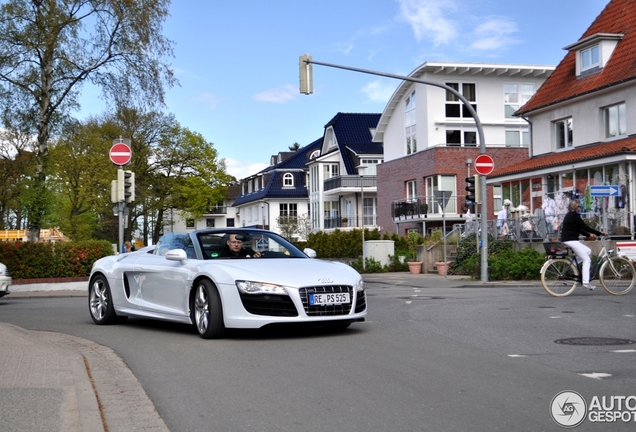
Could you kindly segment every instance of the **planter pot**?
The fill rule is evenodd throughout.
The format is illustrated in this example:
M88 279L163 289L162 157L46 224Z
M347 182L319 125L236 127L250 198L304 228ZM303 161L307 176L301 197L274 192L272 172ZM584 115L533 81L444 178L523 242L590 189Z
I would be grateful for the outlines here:
M421 272L422 266L422 262L408 262L409 269L410 273L415 274L420 274Z
M452 262L448 261L446 262L436 262L435 264L439 275L446 275L447 273L447 271L451 263Z

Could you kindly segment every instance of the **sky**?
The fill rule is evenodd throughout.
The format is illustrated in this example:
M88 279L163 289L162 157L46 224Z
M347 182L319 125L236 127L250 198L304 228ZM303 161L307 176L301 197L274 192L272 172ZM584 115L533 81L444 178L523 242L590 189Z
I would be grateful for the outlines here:
M201 134L217 149L219 157L226 160L228 173L240 179L256 173L269 165L270 158L297 142L304 146L322 137L325 125L338 113L382 113L399 80L317 65L313 66L314 94L299 94L299 55L308 54L316 61L406 76L425 62L477 62L557 66L565 54L564 47L577 41L610 0L536 0L529 2L500 0L173 0L163 30L164 35L174 42L174 58L167 58L180 84L167 91L166 112L173 113L181 125ZM90 89L85 89L79 118L100 114L104 108Z

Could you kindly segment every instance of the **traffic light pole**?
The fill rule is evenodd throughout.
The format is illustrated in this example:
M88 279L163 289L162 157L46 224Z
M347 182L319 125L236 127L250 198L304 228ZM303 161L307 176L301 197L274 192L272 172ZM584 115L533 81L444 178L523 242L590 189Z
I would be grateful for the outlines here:
M485 139L481 122L476 112L468 100L459 92L451 87L441 83L428 81L405 76L339 65L315 61L307 54L300 57L300 74L301 92L307 94L313 93L312 72L310 68L311 64L319 65L368 74L386 77L438 87L450 92L458 97L473 118L477 129L480 145L480 154L486 154ZM480 232L481 240L481 282L488 282L488 252L487 211L486 176L481 176L481 189L486 196L482 201L481 208L481 228ZM302 69L304 63L305 70Z

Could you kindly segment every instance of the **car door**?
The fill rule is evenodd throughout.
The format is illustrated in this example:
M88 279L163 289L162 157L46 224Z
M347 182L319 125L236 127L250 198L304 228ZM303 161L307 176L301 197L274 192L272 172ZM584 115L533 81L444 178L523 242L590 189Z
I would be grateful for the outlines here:
M136 261L131 272L127 276L130 292L130 298L141 310L150 314L159 314L180 317L187 317L189 312L188 301L189 288L191 284L193 273L190 265L185 265L178 261L169 261L163 256L148 254Z

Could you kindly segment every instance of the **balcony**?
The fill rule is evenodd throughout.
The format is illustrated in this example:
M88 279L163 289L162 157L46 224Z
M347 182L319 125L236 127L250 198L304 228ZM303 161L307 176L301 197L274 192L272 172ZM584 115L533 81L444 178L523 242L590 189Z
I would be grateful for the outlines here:
M327 217L323 219L324 229L336 229L356 228L360 229L364 224L364 228L369 229L377 228L377 215L365 215L363 216L358 214L350 217Z
M216 206L218 207L211 208L207 210L206 214L209 215L226 215L227 213L227 207L225 206Z
M393 201L391 205L391 210L394 221L401 220L420 220L431 217L442 220L441 219L443 213L438 201L431 197L415 197L410 199ZM456 215L458 212L457 196L451 196L446 205L444 213Z
M333 177L324 181L324 191L326 192L340 189L357 190L359 191L362 187L366 190L369 188L373 188L373 192L375 192L377 187L377 176L374 175L364 176L362 178L358 175L347 175L341 176Z

